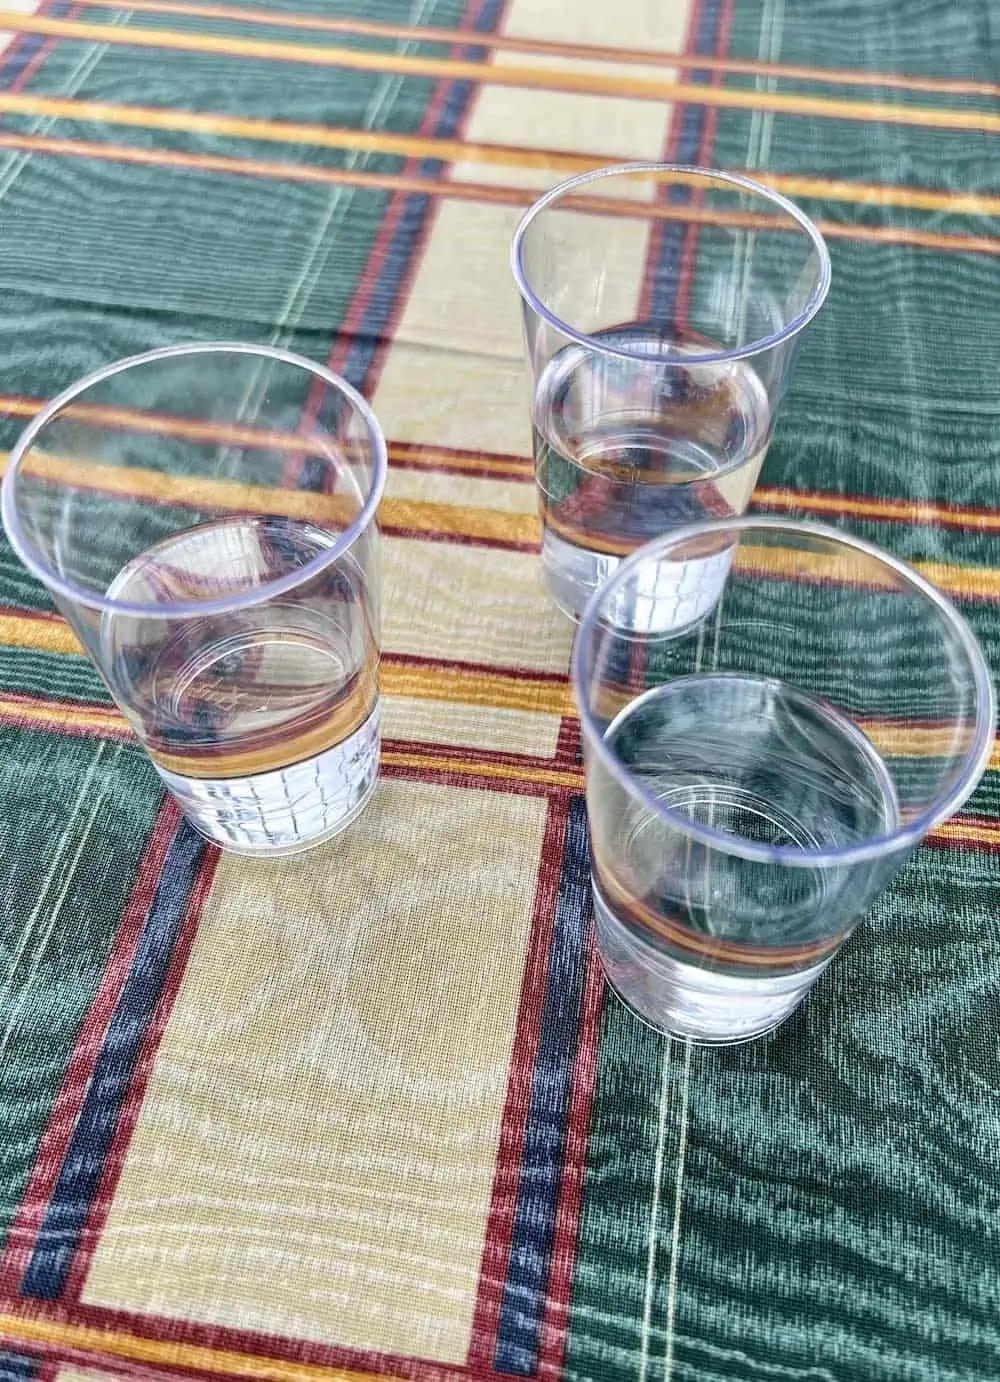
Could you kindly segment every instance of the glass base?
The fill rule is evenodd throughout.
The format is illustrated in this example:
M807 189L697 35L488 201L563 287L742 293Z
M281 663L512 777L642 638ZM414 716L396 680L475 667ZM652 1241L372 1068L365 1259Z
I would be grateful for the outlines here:
M378 709L346 740L316 756L283 769L239 778L209 779L180 776L154 764L187 820L206 838L227 852L254 857L279 857L299 853L325 843L350 825L369 803L378 781L380 738Z
M631 1003L613 982L602 959L602 968L607 986L618 1002L637 1020L644 1026L660 1035L684 1041L694 1046L709 1048L728 1047L746 1045L764 1038L779 1029L792 1016L791 1012L769 1026L746 1036L731 1038L713 1038L682 1033L656 1024Z
M607 581L620 564L619 557L589 550L566 541L547 528L543 528L541 559L549 591L556 605L574 622L579 622L592 594Z
M607 620L616 628L635 633L679 635L692 628L714 610L725 587L732 560L733 548L729 547L711 554L678 562L652 563L645 583L639 577L606 610ZM622 558L571 544L548 529L543 529L541 559L549 590L557 606L575 622L579 622L592 595L606 583L620 565Z
M682 962L643 942L617 919L595 886L593 890L599 956L609 985L627 1008L656 1032L700 1044L716 1046L741 1044L766 1036L791 1016L831 960L827 958L812 967L789 974L760 976L744 973L725 973Z

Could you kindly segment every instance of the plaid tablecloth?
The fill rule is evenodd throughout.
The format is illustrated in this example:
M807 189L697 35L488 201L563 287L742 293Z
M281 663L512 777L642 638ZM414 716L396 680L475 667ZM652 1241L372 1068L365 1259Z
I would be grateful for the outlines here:
M817 216L831 242L835 289L806 343L756 498L759 506L837 521L915 561L962 605L994 661L1000 653L998 82L997 9L984 0L410 0L132 0L9 0L0 65L0 421L7 446L42 399L111 358L185 339L233 338L280 344L333 365L367 393L390 439L392 470L384 506L386 733L383 786L363 819L332 847L280 864L221 857L184 826L40 587L0 549L2 908L0 958L0 1379L82 1382L125 1371L280 1382L360 1382L378 1375L434 1382L530 1377L646 1382L946 1382L1000 1378L1000 824L997 773L912 861L800 1013L769 1042L718 1054L658 1039L605 994L591 946L579 743L565 679L571 633L540 587L526 392L506 246L531 191L602 161L662 157L760 172Z

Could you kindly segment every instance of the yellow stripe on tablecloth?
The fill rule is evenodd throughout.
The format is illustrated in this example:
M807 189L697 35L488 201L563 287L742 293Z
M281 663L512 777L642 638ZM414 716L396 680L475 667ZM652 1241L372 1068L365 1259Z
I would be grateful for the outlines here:
M403 697L394 694L390 688L395 678L383 672L382 729L385 740L440 745L444 747L477 749L491 752L553 758L556 752L561 715L486 703L473 692L466 698L441 698L438 673L425 673L416 686L411 679L407 683L413 694ZM129 734L129 727L116 707L84 704L71 704L36 696L13 697L0 695L0 721L56 732L68 732L97 737L116 737Z
M31 452L31 475L108 494L140 498L199 509L281 515L333 526L349 525L358 507L343 495L317 494L311 491L256 485L205 476L187 476L138 467L117 466L47 454L36 449ZM386 496L378 509L379 522L389 527L443 537L453 536L518 544L537 544L540 531L536 514L524 511L523 503L505 510L457 505L445 502ZM0 474L5 467L7 457L0 458Z
M39 697L15 697L0 695L0 719L33 725L43 729L66 729L86 732L96 736L112 736L128 733L128 726L117 708L112 706L68 704Z
M444 537L453 536L535 546L540 538L540 524L536 514L465 507L448 503L386 497L379 506L379 521L387 527Z
M33 477L116 495L147 499L166 504L174 503L187 507L275 514L336 525L349 521L356 508L345 496L319 494L304 490L276 488L196 475L191 476L138 467L118 466L46 453L35 447L30 454L30 472ZM0 460L0 471L5 469L9 457Z
M388 497L433 502L456 493L468 496L458 507L494 508L528 514L536 509L532 489L520 484L521 498L506 478L513 473L530 482L535 466L528 454L478 452L392 439L388 443L390 463L427 473L425 478L412 479L400 470L391 471L387 486ZM763 508L969 528L976 531L1000 532L1000 510L924 500L795 490L761 485L753 491L756 504ZM324 439L295 433L276 432L125 409L95 407L76 409L71 405L66 413L117 427L192 439L269 448L278 451L313 453L322 448ZM43 407L42 400L15 395L0 395L0 413L29 419ZM458 471L474 479L499 481L467 487L454 474L446 481L439 472ZM125 475L136 475L132 492L140 494L143 474L163 475L113 467ZM74 471L78 478L94 477L94 464L85 462L87 468ZM8 453L0 453L0 475L8 464ZM216 490L217 503L232 490ZM62 458L62 464L80 467L83 463ZM184 498L175 486L172 497Z
M389 512L403 513L402 505L407 504L453 507L465 511L489 511L506 513L536 520L535 528L526 526L524 540L534 542L538 539L537 518L538 501L534 487L521 481L490 477L488 473L457 474L451 473L445 475L432 469L390 467L384 501L398 507ZM391 447L390 460L394 458Z
M203 477L183 477L141 468L105 466L34 452L32 464L37 473L113 493L224 510L276 513L323 522L342 523L351 510L344 498L288 489L274 489ZM380 505L379 520L388 527L434 536L526 545L537 543L540 530L535 514L389 497ZM541 618L542 588L536 577L537 560L532 554L506 553L501 560L491 548L463 554L446 540L435 550L433 562L457 571L480 567L503 584L505 573L519 573L516 593L526 595L533 589L536 597L529 601L536 621ZM810 552L743 545L739 561L744 569L753 569L765 575L833 579L850 575L841 558ZM931 561L911 564L933 584L958 599L1000 599L1000 569ZM899 501L861 501L867 516L901 517ZM876 564L860 557L853 577L864 583L885 584ZM470 589L478 591L488 604L502 595L496 587L488 587L474 575ZM465 624L482 622L482 609L471 598L460 618ZM415 556L407 562L408 573L418 575L424 558ZM425 656L443 656L406 645L394 650ZM451 655L460 660L482 661L471 652ZM502 665L519 665L518 658L509 658ZM848 511L838 498L839 512ZM563 665L561 651L555 663Z
M535 678L528 667L507 672L450 667L446 664L421 666L407 662L393 663L391 658L382 665L380 676L383 694L404 698L496 707L546 715L562 716L571 710L568 688L563 682ZM82 655L82 649L74 633L63 620L55 617L36 617L7 612L0 615L0 645L67 655ZM572 637L568 630L560 641L564 646Z
M799 492L760 485L754 492L754 505L763 508L838 516L847 516L879 520L967 527L975 531L1000 532L1000 511L919 500L880 498L858 495L842 495L834 493Z
M565 148L553 148L547 128L542 148L533 142L522 146L487 140L441 138L388 131L363 131L355 128L296 123L163 108L0 92L0 111L111 124L230 136L258 140L426 158L449 162L571 174L635 156L620 149L602 154L598 147L581 149L579 140ZM750 170L750 176L788 196L867 205L890 206L959 215L1000 215L1000 198L994 195ZM192 152L150 149L4 133L5 146L22 147L40 152L69 153L181 167L200 168L337 184L350 179L351 170L296 163L274 164L254 159L243 160ZM424 180L431 189L440 185L440 180Z
M82 651L77 637L62 619L50 617L35 617L13 613L0 614L0 645L68 655L80 655Z
M482 749L491 752L524 754L537 758L552 757L562 717L577 718L568 684L532 680L529 675L504 678L457 668L386 665L382 672L386 739ZM85 731L96 736L126 733L127 725L115 707L70 704L38 696L22 697L0 696L0 720L31 723L43 728ZM967 752L972 745L972 730L957 731L937 725L858 719L858 724L882 755L889 758L931 758ZM581 773L515 763L484 764L482 760L436 755L415 749L391 747L385 761L397 766L575 788L582 783ZM1000 745L994 744L988 766L993 771L1000 769ZM490 716L516 716L510 729ZM459 717L448 717L451 710L459 711Z
M937 826L931 833L930 838L941 842L970 847L980 846L995 850L1000 844L1000 825L987 822L981 823L954 819Z
M504 478L513 471L526 481L533 477L533 462L527 455L478 453L398 440L388 442L390 462L427 472L425 479L412 479L397 469L389 475L388 497L439 503L439 495L459 493L468 496L458 507L495 508L527 514L534 512L535 500L529 486L520 485L521 498ZM1000 532L1000 510L915 499L840 494L777 488L758 485L753 496L758 507L882 520L960 526L982 532ZM275 432L137 411L96 407L80 410L80 416L113 426L187 438L310 453L322 445L322 438L310 438L297 433ZM0 395L0 414L30 418L44 405L41 400L14 395ZM114 467L121 475L135 477L124 481L130 493L141 494L145 476L163 474ZM458 470L473 478L501 477L499 482L466 487L454 476L445 481L437 472ZM94 478L95 466L67 460L63 461L79 479ZM214 501L220 503L233 496L232 488L214 490ZM170 496L183 499L184 493L174 484ZM0 474L7 464L7 453L0 454ZM276 491L263 489L257 498L266 503L262 496Z
M275 161L115 145L100 142L49 138L0 131L0 147L56 156L94 158L116 163L222 173L230 175L337 186L350 186L411 193L471 204L483 203L527 208L536 195L533 190L494 183L476 183ZM944 233L901 226L871 226L818 219L814 222L827 238L914 247L949 253L1000 254L1000 238ZM159 117L150 124L128 117L118 122L143 128L200 128L203 117L180 113L175 121L162 117L164 112L153 112ZM295 142L291 126L267 127L267 122L258 122L265 127L259 131L258 138ZM652 215L676 220L693 219L695 212L681 207L652 207ZM634 215L630 208L612 204L606 208L607 214ZM26 106L71 104L31 98L26 98ZM0 93L0 111L18 100ZM218 127L231 122L210 117L210 122ZM99 122L112 117L90 115Z
M242 23L384 38L387 42L434 41L469 47L470 31L430 26L411 26L368 21L351 17L335 18L219 4L190 4L175 0L138 0L127 7L134 11L221 19ZM683 65L708 71L850 85L951 94L1000 96L1000 84L981 81L848 69L834 69L699 55L689 55ZM646 64L656 61L659 55L653 48L633 48L617 42L606 45L563 40L562 30L558 39L545 40L506 33L475 34L476 45L492 51L505 50L571 58ZM88 6L121 10L121 0L88 0Z
M617 74L587 74L568 69L492 65L446 58L427 58L416 55L155 29L117 29L109 25L18 14L13 11L0 11L0 25L18 31L99 43L346 68L388 74L408 75L486 83L491 82L533 90L581 92L652 101L668 100L712 106L877 123L989 132L1000 131L1000 114L987 111L823 97L699 85L677 81L641 79Z
M165 1032L83 1295L86 1304L461 1364L467 1357L547 808L541 797L386 779L365 813L336 843L305 858L262 862L223 855L200 920L191 960Z
M0 1337L16 1344L48 1346L106 1355L111 1358L174 1368L189 1368L212 1373L242 1375L260 1382L375 1382L375 1374L271 1358L224 1349L217 1349L170 1340L155 1340L117 1330L110 1330L29 1316L0 1315Z
M552 607L538 580L537 559L529 554L442 545L435 554L435 564L427 571L416 540L386 539L386 546L395 546L400 558L387 564L387 614L399 613L390 623L383 642L383 649L431 660L482 662L500 667L524 667L525 671L565 671L572 637L569 622ZM7 612L0 615L0 644L63 654L80 652L76 636L61 620ZM964 567L923 561L913 566L938 588L957 598L1000 599L1000 570ZM822 566L805 567L801 562L758 559L754 567L763 574L775 576L807 575L824 578ZM488 610L503 614L503 645L492 649L482 644L482 628L489 623ZM460 627L436 640L428 636L427 623L446 610L458 620ZM433 591L439 580L459 581L465 576L472 582L469 604L463 601L461 588ZM533 645L534 637L552 636L554 646L547 652ZM420 625L409 632L405 626L412 613ZM390 591L400 601L394 606Z
M197 443L223 442L230 444L297 454L309 454L329 443L329 437L321 432L304 433L250 426L218 420L179 416L137 409L82 403L68 404L63 414L96 425L151 434L176 436ZM43 400L16 395L0 395L0 411L14 416L33 417L44 405ZM0 464L5 466L7 458L5 453Z
M775 578L826 580L834 582L849 581L890 590L893 585L874 559L861 556L851 565L845 565L843 557L777 548L753 547L744 543L737 556L737 568ZM1000 570L984 567L970 567L935 561L916 561L909 564L939 589L958 599L1000 599Z
M561 716L575 713L569 685L562 681L534 678L529 671L512 671L504 674L442 665L426 667L389 661L382 665L382 684L385 695L481 706L492 706L542 715Z
M190 418L134 409L69 404L64 413L90 424L156 435L180 437L198 443L216 442L293 455L323 453L331 438L320 432L301 433L241 426L214 420ZM515 469L529 477L532 473L531 462L511 455L462 453L458 456L439 445L414 448L410 443L389 441L389 460L431 469L456 466L473 474L490 475ZM50 474L59 479L65 473L85 482L100 472L95 470L96 462L83 462L67 457L49 457ZM43 400L16 395L0 395L0 413L31 419L45 406ZM390 477L390 483L404 499L416 497L412 492L402 493L409 482L399 475ZM142 483L142 475L163 475L159 471L141 472L129 469L124 473L137 475L136 484ZM9 452L0 453L0 475L9 461ZM521 507L521 501L496 505L500 507ZM174 485L171 497L183 497ZM450 494L454 484L450 480L446 486ZM435 481L424 482L425 491Z

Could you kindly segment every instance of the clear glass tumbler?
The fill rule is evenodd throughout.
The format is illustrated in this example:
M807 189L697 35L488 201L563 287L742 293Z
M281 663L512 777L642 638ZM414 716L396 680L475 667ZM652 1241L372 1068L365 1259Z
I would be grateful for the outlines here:
M918 573L885 552L834 529L790 520L748 517L696 524L650 543L627 559L589 605L577 634L571 675L582 722L598 945L609 982L629 1007L661 1031L705 1043L734 1043L766 1033L793 1011L872 903L930 829L947 819L971 793L987 765L993 739L994 697L983 653L959 612ZM704 556L725 558L729 573L711 611L679 633L623 628L622 611L639 612Z
M605 168L564 182L539 200L524 217L514 236L511 265L522 298L524 333L533 390L532 418L536 472L543 526L542 562L554 601L574 619L624 556L651 539L687 523L745 513L768 447L778 407L789 382L799 333L820 309L830 286L830 261L824 241L812 222L789 200L743 177L690 167L638 164ZM725 580L725 567L705 566L699 583L703 592Z
M266 855L295 852L341 830L370 798L378 776L379 577L375 511L386 478L386 447L371 409L347 383L317 365L278 349L221 343L168 348L114 363L81 380L49 404L23 433L11 457L2 489L3 522L15 552L51 593L186 816L205 836L233 852Z

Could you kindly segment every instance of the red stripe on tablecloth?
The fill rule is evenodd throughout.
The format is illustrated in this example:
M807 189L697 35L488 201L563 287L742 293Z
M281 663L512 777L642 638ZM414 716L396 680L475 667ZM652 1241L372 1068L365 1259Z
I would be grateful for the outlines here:
M508 677L516 680L528 677L531 681L565 686L568 680L567 673L539 670L531 670L525 667L507 666L475 661L432 658L414 654L392 652L382 654L385 661L397 666L410 666L435 670L452 670L477 674ZM60 616L47 616L56 619Z
M33 56L5 90L12 92L20 92L50 54L59 40L51 36L44 39ZM24 31L18 31L0 61L0 69L7 66L22 45L27 35ZM68 9L64 17L69 20L76 20L83 12L84 8L83 4L75 4ZM47 14L51 8L50 0L43 0L35 12L40 15Z
M527 458L497 454L491 457L484 453L470 452L442 446L426 447L401 443L390 443L390 464L395 469L450 474L513 482L530 483L534 482L534 462ZM489 469L475 466L475 462L480 456L493 461ZM429 453L441 458L432 465L419 458Z
M381 334L381 338L368 367L362 388L367 396L372 396L377 387L383 367L404 310L436 220L439 206L430 202L423 222L397 286L395 299ZM441 81L420 127L419 134L431 133L453 85L452 81ZM476 47L475 19L484 7L486 0L470 0L460 27L470 29L470 43L452 48L451 57L460 58L463 47ZM453 138L463 140L477 91L477 87L471 91L457 118ZM509 0L501 0L493 27L501 28ZM421 160L413 159L404 168L404 173L417 173Z
M527 542L483 535L463 534L452 532L430 532L398 525L389 524L379 521L379 529L385 536L420 541L492 549L536 556L540 550L540 540Z
M359 331L384 266L391 243L411 193L395 191L379 228L369 259L333 344L327 362L329 369L336 372L343 368L351 348L351 336ZM388 349L392 342L411 290L414 276L423 256L430 230L436 219L437 207L430 205L396 288L395 299L381 333L382 338L369 364L360 390L369 397L377 385ZM438 81L417 131L418 136L434 135L435 126L453 83L452 78ZM487 0L468 0L458 29L469 30L470 38L467 44L453 45L448 57L459 60L466 48L478 46L475 21ZM323 388L321 381L314 381L308 396L303 421L313 422L319 409ZM453 138L463 138L472 102L472 96L458 116ZM404 163L402 175L419 176L423 158L411 157ZM503 6L497 16L497 25L502 21Z
M568 1332L568 1323L586 1166L586 1158L598 1062L598 1050L604 993L604 978L592 930L587 937L587 970L581 1004L577 1049L563 1157L563 1166L538 1370L540 1377L557 1379L561 1376Z
M570 765L578 765L581 761L581 737L579 720L573 716L565 715L561 720L557 736L556 761Z
M850 517L884 523L900 523L910 526L929 526L964 532L1000 534L1000 510L992 506L954 504L946 500L908 499L904 497L881 497L843 492L761 485L754 491L753 502L755 509L838 517ZM535 466L531 459L502 453L389 441L390 462L393 468L439 474L457 474L512 482L533 483ZM0 414L30 417L42 407L42 400L18 395L0 395ZM169 435L169 422L190 423L197 420L182 417L164 420L164 435ZM445 535L421 533L437 542Z
M529 1115L535 1063L548 976L549 960L569 811L569 794L550 800L541 851L531 926L531 939L522 988L488 1217L467 1364L471 1369L492 1369L516 1211L525 1132Z
M408 738L400 739L383 736L383 745L391 752L420 754L426 753L443 762L458 760L464 763L479 763L485 766L500 765L531 771L542 771L554 769L577 771L578 767L574 751L567 752L561 748L557 737L556 753L553 757L496 749L487 749Z
M165 797L147 841L126 906L107 960L103 978L85 1016L37 1153L33 1172L11 1226L0 1267L0 1295L14 1295L30 1259L36 1237L48 1207L107 1026L132 965L145 922L180 815L172 797Z
M220 852L216 847L207 844L186 904L184 918L175 943L167 976L145 1033L115 1132L109 1148L99 1186L80 1240L80 1244L68 1275L64 1295L67 1300L78 1301L92 1257L112 1204L130 1140L139 1114L158 1048L180 986L197 930L202 908L211 888Z
M583 781L573 784L548 783L509 776L501 779L491 775L465 771L440 770L432 766L399 765L384 761L380 770L385 778L429 783L434 785L548 798L554 801L562 800L583 791Z

